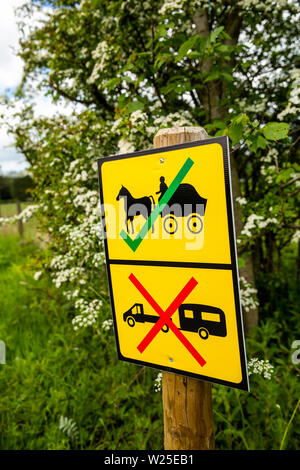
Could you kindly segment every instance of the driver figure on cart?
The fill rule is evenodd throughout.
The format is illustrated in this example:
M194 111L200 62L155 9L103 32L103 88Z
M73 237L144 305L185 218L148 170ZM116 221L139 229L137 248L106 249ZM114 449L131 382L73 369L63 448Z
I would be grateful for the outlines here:
M165 184L165 179L162 175L162 177L160 177L160 190L155 194L160 194L159 198L158 199L159 202L160 200L166 191L167 191L168 187L166 183Z

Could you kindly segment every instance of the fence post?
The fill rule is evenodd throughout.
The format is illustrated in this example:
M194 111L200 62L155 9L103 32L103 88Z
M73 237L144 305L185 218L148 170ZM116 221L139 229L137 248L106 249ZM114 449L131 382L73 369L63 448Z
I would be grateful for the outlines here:
M214 449L214 421L212 405L212 391L211 384L203 381L166 372L162 372L162 391L164 418L164 446L165 450L207 450ZM204 139L208 137L206 131L200 127L175 127L160 130L154 137L154 148L167 146Z
M18 220L18 231L22 241L24 233L23 222L21 218L20 217ZM20 215L22 211L21 207L21 203L19 199L16 200L17 215Z

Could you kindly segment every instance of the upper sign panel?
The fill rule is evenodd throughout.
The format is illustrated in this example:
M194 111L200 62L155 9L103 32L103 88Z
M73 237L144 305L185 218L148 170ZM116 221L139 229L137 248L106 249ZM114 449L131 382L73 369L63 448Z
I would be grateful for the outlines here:
M228 206L230 203L227 140L226 136L177 146L120 156L107 157L99 162L101 200L105 216L108 256L110 260L152 261L186 263L208 263L231 264L230 237L231 239L229 219L232 212Z

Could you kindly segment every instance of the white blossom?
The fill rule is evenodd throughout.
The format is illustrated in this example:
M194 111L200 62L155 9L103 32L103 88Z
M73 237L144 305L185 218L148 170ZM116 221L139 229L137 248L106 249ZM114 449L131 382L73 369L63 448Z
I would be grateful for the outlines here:
M294 243L298 243L300 240L300 230L296 230L292 237L291 242Z
M130 115L130 121L133 126L136 126L137 124L144 125L147 123L148 119L148 118L147 114L142 112L141 110L137 110Z
M42 275L42 271L37 271L39 272L35 272L34 276L34 280L38 280L41 276Z
M247 203L247 202L246 198L242 197L236 197L236 201L241 205L246 205Z
M167 13L171 13L173 11L177 9L182 9L183 7L184 2L181 0L166 0L162 6L159 10L159 13L163 15Z
M87 80L88 83L91 84L95 83L97 80L101 78L102 73L106 66L109 60L110 56L111 49L106 41L101 41L98 45L96 49L92 52L92 56L96 61L92 73L88 79Z
M266 218L262 216L253 213L248 217L246 222L240 235L244 235L250 238L255 230L264 228L270 224L278 224L278 220L275 218Z
M134 151L134 149L133 144L129 142L126 138L121 138L118 143L119 153L121 154L130 153Z
M161 391L162 383L162 372L159 372L157 376L154 381L154 386L155 392L159 392Z
M89 302L86 300L81 298L75 301L75 309L80 313L73 318L72 322L75 332L79 328L85 328L93 325L97 322L98 315L101 310L102 305L102 301L98 299L94 299L93 301Z
M33 205L29 205L22 211L18 214L15 215L11 217L4 218L0 217L0 224L7 225L12 224L20 220L24 223L31 219L40 207L40 205L39 204L35 204Z
M85 274L85 270L83 268L75 266L67 269L58 271L54 274L57 276L53 278L54 285L58 288L64 283L69 282L76 280L81 284L85 284L86 280L84 278Z
M105 331L109 331L112 328L113 324L113 320L111 319L110 319L103 321L102 326L102 327Z
M241 276L240 279L240 288L241 300L242 308L247 312L254 309L259 305L258 301L256 297L257 293L257 289L252 286L251 285L245 278Z
M269 12L276 10L280 10L284 8L287 4L287 0L263 0L265 1L259 0L239 0L238 3L239 6L244 9L251 8L255 8L260 11Z
M277 161L278 153L277 149L273 148L268 151L267 155L261 157L261 161L264 163L271 163L273 160Z
M292 80L290 96L289 95L288 103L285 109L280 113L277 116L279 120L283 120L287 115L295 115L299 114L300 94L300 70L299 68L295 68L290 72L290 76Z
M161 128L172 127L178 127L191 126L194 124L190 115L189 112L183 112L185 111L178 113L180 112L171 113L166 116L160 116L154 119L154 125L157 129Z
M252 358L248 363L248 375L255 374L262 375L265 379L270 380L274 372L274 366L268 361L270 360L260 360L257 358Z

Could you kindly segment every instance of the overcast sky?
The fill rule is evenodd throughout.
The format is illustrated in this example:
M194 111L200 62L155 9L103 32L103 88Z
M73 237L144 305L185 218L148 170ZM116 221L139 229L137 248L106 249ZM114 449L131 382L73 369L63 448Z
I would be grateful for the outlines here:
M0 0L0 95L9 89L13 90L20 82L22 75L22 62L15 54L13 50L18 47L18 35L14 13L14 8L22 4L24 0ZM0 128L0 164L2 172L6 173L10 171L22 171L26 166L24 158L20 155L18 155L15 149L10 147L11 143L11 139L3 128Z
M0 95L10 90L11 94L19 84L22 77L22 61L17 57L15 52L18 48L18 33L14 9L27 1L25 0L0 0ZM28 167L24 157L17 152L13 145L12 137L7 134L6 130L0 127L0 168L1 172L5 174L12 171L22 171ZM73 106L68 106L64 103L59 105L54 105L48 98L41 95L36 95L35 100L35 112L39 115L52 115L58 112L68 114L72 111Z

